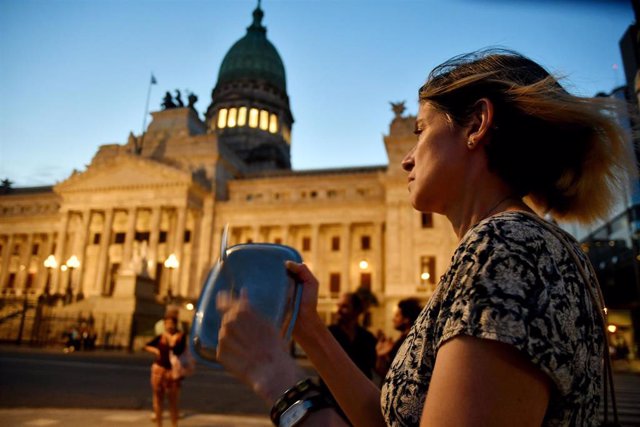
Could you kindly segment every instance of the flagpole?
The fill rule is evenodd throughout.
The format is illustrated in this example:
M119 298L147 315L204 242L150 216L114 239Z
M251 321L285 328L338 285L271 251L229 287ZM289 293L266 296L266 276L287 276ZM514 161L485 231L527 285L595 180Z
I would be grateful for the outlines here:
M152 72L151 75L146 102L145 110L143 120L140 142L139 146L136 140L135 153L139 155L142 151L142 145L145 133L147 117L148 116L150 97L152 86L157 83L157 82Z

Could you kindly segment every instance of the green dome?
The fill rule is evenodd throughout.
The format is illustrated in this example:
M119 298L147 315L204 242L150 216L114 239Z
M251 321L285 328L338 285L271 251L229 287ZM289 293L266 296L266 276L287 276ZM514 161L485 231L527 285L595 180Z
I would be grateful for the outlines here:
M286 92L286 83L284 66L281 58L273 44L266 37L266 29L261 22L264 15L259 5L253 12L253 24L247 28L247 34L233 45L224 58L221 65L218 77L218 85L242 79L260 79L265 80L282 90Z

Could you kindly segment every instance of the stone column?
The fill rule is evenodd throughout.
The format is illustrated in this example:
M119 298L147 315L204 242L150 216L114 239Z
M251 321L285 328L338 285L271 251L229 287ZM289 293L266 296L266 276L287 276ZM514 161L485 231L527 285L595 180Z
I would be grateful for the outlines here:
M318 258L320 250L319 251L320 245L320 224L311 224L311 266L314 271L320 271L320 267L318 264ZM321 282L326 282L326 280L321 280Z
M200 278L204 278L211 267L214 263L214 252L219 251L219 245L216 247L214 242L219 241L219 230L215 230L213 212L213 197L208 197L204 199L203 209L200 223L198 258L198 264L197 271Z
M282 244L287 245L289 245L289 226L287 225L283 225L282 228Z
M201 289L202 284L200 280L204 279L198 276L198 268L199 252L201 236L200 231L201 229L202 215L200 211L193 209L191 213L193 220L193 228L191 232L190 251L189 268L184 285L184 296L189 297L197 297Z
M69 225L70 211L61 211L62 217L58 230L56 250L55 253L55 257L59 267L61 266L66 262L65 255L68 227ZM52 272L52 284L51 288L53 293L58 294L62 294L64 290L62 280L62 270L59 268L56 271Z
M343 242L342 243L343 262L342 275L344 278L344 286L345 287L341 286L341 293L353 291L356 289L351 289L350 282L351 284L351 225L346 223L343 227L342 238Z
M135 237L136 224L137 214L137 207L133 207L128 210L127 217L127 225L125 241L123 251L122 263L120 267L120 272L128 272L133 271L132 260L133 244Z
M257 243L261 241L262 240L260 234L260 227L258 226L252 226L251 229L252 241L253 243Z
M77 294L80 298L84 297L84 274L86 270L86 252L90 232L89 228L92 214L91 210L85 210L82 214L82 228L80 234L80 238L76 243L76 249L80 262L77 273L78 287Z
M171 271L170 284L175 295L179 295L178 293L182 289L182 285L180 282L180 273L181 269L188 268L184 261L183 256L184 237L186 222L186 207L179 207L177 210L177 219L174 237L174 245L173 249L179 263L179 267L174 269Z
M31 249L33 244L33 234L29 232L23 242L23 246L20 254L18 275L17 276L15 289L20 291L21 293L25 292L26 280L29 270L31 253Z
M41 252L42 256L39 257L38 273L37 275L36 288L39 293L44 293L47 283L50 279L51 281L50 274L53 274L53 271L49 272L49 269L44 266L44 262L52 252L53 242L55 236L54 233L46 233L46 240L44 244L44 248Z
M381 295L384 293L385 285L384 287L383 264L383 253L384 249L383 244L383 235L382 231L383 225L382 223L374 223L373 227L372 246L374 267L373 272L373 276L372 291Z
M104 219L102 233L100 243L98 259L96 280L93 287L94 293L98 293L102 295L106 294L105 278L108 266L108 253L111 240L112 228L114 216L114 209L109 209L104 212Z
M150 232L148 252L148 262L153 265L148 270L151 278L157 280L156 275L156 266L158 261L158 249L160 230L160 223L162 216L162 209L160 206L152 207L150 226Z
M14 244L14 234L9 234L3 248L2 259L2 269L0 272L0 289L5 289L7 285L9 262L11 257L13 244Z

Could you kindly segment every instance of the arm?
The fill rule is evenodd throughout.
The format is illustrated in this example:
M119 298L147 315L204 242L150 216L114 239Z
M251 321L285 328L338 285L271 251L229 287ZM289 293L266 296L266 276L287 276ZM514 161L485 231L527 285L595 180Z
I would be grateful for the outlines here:
M312 363L351 422L356 426L385 426L380 407L380 391L356 366L333 337L317 313L318 284L317 280L304 264L287 262L287 268L303 282L304 289L302 302L298 318L294 330L294 337L304 350Z
M284 343L273 326L252 309L249 305L246 293L242 291L239 300L234 300L225 293L220 292L216 302L218 310L223 314L217 350L217 359L225 368L248 385L270 406L289 388L306 376L288 354ZM312 413L305 421L303 425L320 427L331 426L345 426L344 421L336 412L329 408Z
M521 426L540 426L543 420L550 396L551 380L512 346L495 341L467 336L458 336L443 344L439 349L421 419L420 426L472 426L477 425L512 426L516 419Z
M160 340L160 336L161 335L157 336L146 344L143 349L146 351L151 353L158 357L160 356L160 351L158 347L157 346Z

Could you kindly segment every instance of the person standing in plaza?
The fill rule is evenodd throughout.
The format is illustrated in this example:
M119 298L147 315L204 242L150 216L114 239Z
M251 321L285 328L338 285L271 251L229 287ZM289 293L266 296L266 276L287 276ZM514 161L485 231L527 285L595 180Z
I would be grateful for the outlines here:
M375 369L378 374L384 378L401 345L404 341L422 309L420 302L417 298L407 298L400 301L395 312L392 320L394 329L400 332L400 337L395 340L382 334L378 339L376 347L376 364Z
M164 318L164 331L145 345L144 350L156 355L154 361L151 367L151 383L153 395L153 399L154 419L158 427L162 427L162 418L165 394L167 396L172 426L176 427L178 423L178 410L179 396L182 378L175 378L172 372L172 366L170 358L170 352L179 357L186 349L186 337L184 333L178 331L177 327L178 323L178 313L174 310L168 310Z
M376 339L372 334L360 325L359 320L364 310L364 305L360 297L354 293L344 293L340 299L338 304L337 317L336 323L328 326L331 333L351 359L368 378L372 378L373 370L375 366L376 355L375 351Z

